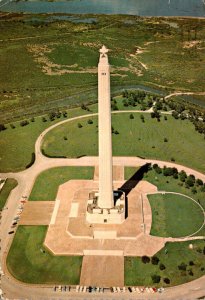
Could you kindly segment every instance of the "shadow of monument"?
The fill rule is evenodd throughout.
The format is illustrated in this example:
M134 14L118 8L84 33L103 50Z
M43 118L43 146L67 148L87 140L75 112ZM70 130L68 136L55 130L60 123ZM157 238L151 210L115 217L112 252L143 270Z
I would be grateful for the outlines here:
M128 216L128 199L127 197L129 193L130 193L132 189L136 187L136 186L143 178L145 173L147 173L150 168L151 163L146 163L148 164L143 165L140 169L135 172L133 176L128 179L119 189L119 190L124 192L125 194L125 218L129 217Z

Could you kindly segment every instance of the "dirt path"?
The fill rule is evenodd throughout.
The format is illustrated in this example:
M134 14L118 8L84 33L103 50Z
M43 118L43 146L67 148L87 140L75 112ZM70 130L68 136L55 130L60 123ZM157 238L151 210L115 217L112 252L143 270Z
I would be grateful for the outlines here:
M165 99L167 99L174 96L183 95L203 95L201 96L205 95L205 92L175 92L170 94L166 96L165 95Z

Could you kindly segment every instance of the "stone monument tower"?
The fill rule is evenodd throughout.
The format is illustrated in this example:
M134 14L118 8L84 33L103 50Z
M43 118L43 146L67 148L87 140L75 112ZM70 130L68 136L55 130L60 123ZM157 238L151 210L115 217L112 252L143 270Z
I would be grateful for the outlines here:
M116 191L113 190L113 181L112 170L113 166L112 159L112 144L111 121L110 85L110 67L107 54L108 50L104 45L100 50L100 55L98 67L98 128L99 150L99 190L89 193L89 198L87 207L86 218L89 223L103 223L118 224L123 222L125 218L125 196L123 192L118 190Z
M110 93L110 67L107 54L108 50L104 45L100 50L100 57L98 67L98 118L99 146L99 194L98 203L99 207L104 208L111 208L114 206L113 191L112 165L112 147L111 124L111 116Z

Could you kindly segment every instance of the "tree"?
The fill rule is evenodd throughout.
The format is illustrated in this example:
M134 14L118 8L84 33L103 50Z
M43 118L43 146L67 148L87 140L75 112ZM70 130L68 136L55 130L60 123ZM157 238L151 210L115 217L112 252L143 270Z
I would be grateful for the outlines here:
M83 127L81 123L78 123L78 128L82 128Z
M63 115L66 119L67 115L67 112L65 111L64 110Z
M167 116L164 116L164 120L167 121Z
M164 138L164 142L168 142L168 139L166 138Z
M178 269L181 270L186 271L187 265L186 264L182 262L179 266L178 264Z
M20 122L20 126L23 126L21 127L28 125L29 124L28 120L24 120Z
M159 167L155 168L155 172L158 174L161 174L162 173L162 169L158 166Z
M144 121L144 115L140 115L140 117L142 121L143 123Z
M180 181L185 182L185 181L187 177L187 173L186 175L185 171L181 170L183 171L179 172L179 175Z
M195 177L193 175L189 175L186 180L186 185L190 187L194 186L195 182Z
M155 275L157 274L151 276L153 283L159 283L161 279L161 276L159 275Z
M195 194L197 193L197 191L195 187L194 186L191 190L192 193Z
M173 110L172 115L175 119L178 119L179 118L179 114L175 111L174 112Z
M132 114L130 114L129 118L132 119L134 119L134 115Z
M164 278L163 280L166 284L170 284L170 279L168 278Z
M11 123L10 126L13 130L14 129L16 128L14 124Z
M149 263L150 262L150 258L147 256L142 256L142 258L141 259L144 264Z
M158 265L159 261L159 258L157 256L153 256L151 259L152 264L154 265Z
M90 118L87 122L89 124L93 124L93 122Z
M53 121L55 119L56 115L57 114L53 111L54 112L49 112L48 116L49 116L50 121Z
M6 128L4 124L0 124L0 131L2 131L6 130Z
M168 167L165 166L163 169L163 175L166 176L173 176L173 175L178 173L177 169L176 168L172 168Z
M165 265L161 263L160 263L159 267L161 271L162 270L166 269Z
M198 186L202 186L203 185L203 181L201 179L197 179L196 182L196 183Z
M47 119L44 117L42 117L42 121L45 122L47 122Z

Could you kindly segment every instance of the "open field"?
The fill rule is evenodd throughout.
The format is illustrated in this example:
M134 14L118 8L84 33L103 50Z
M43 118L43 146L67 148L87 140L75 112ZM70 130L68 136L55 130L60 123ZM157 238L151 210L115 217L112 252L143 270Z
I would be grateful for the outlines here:
M195 185L196 191L194 195L190 188L186 188L184 183L182 183L179 179L175 179L171 176L165 176L161 174L156 174L155 170L151 170L144 174L143 179L153 184L157 187L159 191L176 192L189 196L195 200L205 209L205 192L201 190L201 187ZM154 215L154 218L152 226L152 232L154 230L158 232L160 231L160 236L164 234L165 224L166 220L161 218L159 221L159 216L165 208L163 205L161 206L158 205L156 209L156 204L152 206L153 215L157 210L159 215ZM169 207L169 214L173 214L174 217L179 214L183 215L186 210L189 206L189 199L186 199L187 203L181 207L182 209L177 212L175 211L179 208L174 206L173 205ZM125 170L125 179L127 180L134 175L138 168L127 167ZM178 226L178 221L176 224L176 217L171 225L172 227L177 226L178 229L172 233L176 235L185 229L186 230L185 226L186 224ZM193 218L193 225L198 223L197 215L193 214L186 222L188 222L188 226L190 226ZM200 236L205 236L205 226L195 235ZM169 218L169 225L171 221ZM201 214L198 217L201 218ZM183 225L183 228L179 227ZM158 224L155 222L158 221ZM155 195L158 196L160 195ZM166 233L167 235L167 230Z
M196 240L191 242L195 247L191 250L189 247L190 242L167 243L163 249L159 251L156 255L159 259L159 263L155 265L151 262L144 264L140 257L129 257L125 258L125 285L152 286L172 286L182 284L202 276L205 274L205 267L204 252L205 242L202 240ZM156 275L162 276L158 284L153 282L151 276ZM178 266L183 263L185 264L185 270L179 270ZM167 277L170 281L170 284L166 284L163 279ZM160 270L160 264L163 264L165 266L165 270Z
M78 180L79 179L92 179L93 177L93 171L94 173L93 167L56 167L58 168L53 168L45 171L40 174L37 178L34 185L31 193L29 197L29 200L34 201L50 201L55 200L57 192L59 185L60 185L72 179Z
M0 192L0 210L3 209L4 206L10 193L17 185L18 184L16 180L14 179L9 179L11 178L7 179L3 187Z
M1 57L0 62L3 70L0 75L0 106L1 112L0 117L1 121L6 123L10 120L23 118L27 116L41 114L56 108L66 108L84 102L97 101L97 73L98 51L102 44L107 45L110 50L109 58L112 66L111 88L140 84L170 91L177 89L197 91L203 91L205 83L204 79L200 74L204 73L205 58L204 45L205 21L201 19L173 19L157 18L142 18L134 16L84 15L74 16L82 21L75 23L70 20L59 20L52 16L36 15L34 20L33 15L14 14L8 14L1 17L0 28L0 49ZM90 17L96 20L88 24L83 20Z
M192 200L180 195L170 194L157 194L153 195L148 195L148 198L151 205L152 211L152 222L151 235L154 235L164 237L181 237L190 235L194 233L200 229L204 222L204 216L203 212L199 206Z
M130 113L125 113L121 114L116 114L112 115L112 125L120 134L112 134L113 144L113 156L139 156L170 161L173 157L177 163L183 164L203 172L205 171L204 153L205 149L205 141L201 135L195 131L193 125L188 121L175 120L172 116L168 116L166 122L162 116L160 123L156 119L152 119L149 114L144 114L144 124L142 121L139 114L134 114L134 119L130 119ZM42 146L43 151L49 156L56 156L77 157L83 155L97 155L98 151L97 134L97 118L92 117L93 124L88 124L88 120L74 121L60 126L49 132L46 136ZM82 124L82 128L78 128L78 123ZM166 137L169 142L163 142ZM65 141L64 137L68 138Z
M25 169L27 165L31 162L32 154L34 152L34 148L35 142L37 138L43 130L60 121L67 119L62 116L51 122L46 114L45 116L47 121L43 122L41 117L36 117L33 123L28 118L29 124L26 126L20 126L20 122L15 122L11 123L16 127L12 129L9 125L8 125L6 130L0 132L0 172L19 171ZM79 108L68 110L68 118L76 116L85 114L87 112Z
M45 283L56 284L78 284L80 279L80 273L82 262L82 257L76 256L68 257L70 256L53 256L43 245L44 238L47 230L47 226L19 226L8 254L7 259L7 266L9 271L14 277L23 282L41 284Z

